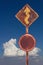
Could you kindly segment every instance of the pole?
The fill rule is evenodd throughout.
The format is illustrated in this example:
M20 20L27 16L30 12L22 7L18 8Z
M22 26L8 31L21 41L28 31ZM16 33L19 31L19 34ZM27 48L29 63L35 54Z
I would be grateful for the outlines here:
M26 52L26 65L28 65L28 52Z
M28 27L26 27L26 34L28 34Z
M28 65L28 51L26 51L26 65ZM28 27L26 27L26 34L28 34Z

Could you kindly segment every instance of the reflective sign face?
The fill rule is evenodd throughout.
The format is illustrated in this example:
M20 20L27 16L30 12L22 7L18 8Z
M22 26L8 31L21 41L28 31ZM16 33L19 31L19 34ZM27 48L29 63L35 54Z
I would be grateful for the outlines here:
M25 26L29 26L38 18L38 14L27 4L16 14L17 19L21 21L20 22L24 24Z
M36 40L35 39L32 35L28 34L26 34L22 36L19 41L19 45L22 50L26 51L30 51L34 48L36 44Z

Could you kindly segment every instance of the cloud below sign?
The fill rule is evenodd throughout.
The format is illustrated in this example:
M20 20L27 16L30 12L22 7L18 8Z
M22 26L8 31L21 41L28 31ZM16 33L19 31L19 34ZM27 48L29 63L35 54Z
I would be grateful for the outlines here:
M16 43L16 39L12 39L14 38L11 39L8 41L4 43L3 42L4 54L2 55L7 56L25 56L25 52L20 49L21 48L17 48ZM33 57L38 56L40 55L38 54L41 50L41 49L36 47L31 51L29 52L29 56L35 56Z

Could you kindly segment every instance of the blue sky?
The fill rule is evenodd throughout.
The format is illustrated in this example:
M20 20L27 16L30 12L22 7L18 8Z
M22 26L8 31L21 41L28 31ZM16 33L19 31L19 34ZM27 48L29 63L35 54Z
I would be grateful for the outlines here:
M38 47L41 49L43 49L43 0L0 0L0 55L3 55L3 43L4 43L12 38L16 38L17 40L17 44L16 44L18 47L18 41L21 35L25 34L25 26L20 23L16 18L15 16L18 11L26 4L28 3L39 15L39 18L31 25L29 29L29 33L33 35L35 38L37 42L36 45Z

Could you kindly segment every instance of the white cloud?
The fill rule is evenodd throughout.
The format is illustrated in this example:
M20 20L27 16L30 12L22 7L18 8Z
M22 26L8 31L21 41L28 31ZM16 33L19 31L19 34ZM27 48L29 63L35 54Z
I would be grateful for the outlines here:
M24 56L25 54L25 52L21 50L19 49L21 48L17 48L15 44L16 44L16 39L10 39L9 41L4 43L3 45L4 51L4 56ZM29 53L30 56L38 56L38 51L39 53L40 49L36 47L37 48L35 48L31 51Z
M31 51L30 51L29 55L32 56L39 56L39 54L38 53L42 50L36 47Z

